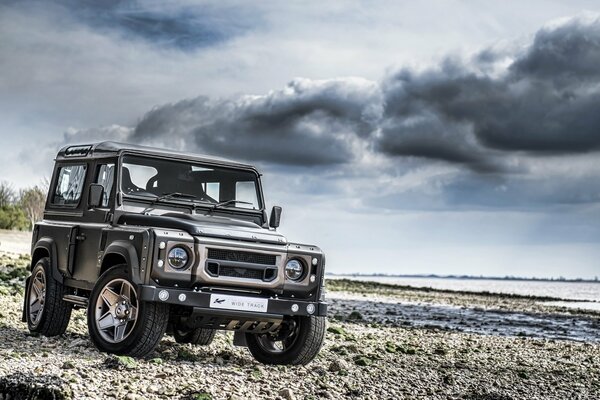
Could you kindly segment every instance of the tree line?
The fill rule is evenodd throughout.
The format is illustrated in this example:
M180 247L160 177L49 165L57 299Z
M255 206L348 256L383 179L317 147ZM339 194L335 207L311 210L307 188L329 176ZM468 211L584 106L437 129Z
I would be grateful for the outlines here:
M36 222L42 219L48 190L48 184L47 180L43 180L41 184L16 191L9 183L4 181L0 182L0 229L19 230L31 230Z

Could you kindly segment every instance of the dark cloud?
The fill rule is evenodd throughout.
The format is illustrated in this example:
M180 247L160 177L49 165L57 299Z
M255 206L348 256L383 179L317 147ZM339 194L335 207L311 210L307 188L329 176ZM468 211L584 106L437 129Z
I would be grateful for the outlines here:
M476 54L469 63L448 57L438 68L422 71L402 69L391 75L378 85L355 79L342 79L326 81L295 80L283 89L264 96L247 96L232 100L215 101L199 98L159 107L146 114L135 129L134 140L167 136L183 138L199 150L231 157L289 165L336 164L350 162L367 149L388 157L412 157L441 161L484 174L508 172L504 157L521 152L535 155L554 154L576 154L600 150L600 87L597 83L600 73L600 22L575 20L561 26L539 30L531 45L517 54L489 49ZM512 57L512 63L498 72L497 64Z
M205 98L194 99L160 107L146 114L136 127L133 140L144 140L167 136L186 137L189 144L202 151L234 158L287 165L316 165L345 163L354 160L354 146L357 140L367 140L379 119L381 99L376 85L367 81L356 79L317 81L299 79L291 82L282 90L272 92L265 96L246 96L233 100L212 102Z
M415 148L428 150L413 154L471 165L471 159L480 160L490 149L505 152L523 151L533 154L570 154L600 150L600 87L597 82L600 75L600 21L586 23L576 20L556 28L539 30L532 45L515 59L506 72L497 77L479 71L475 68L448 59L439 69L418 73L405 69L391 76L383 85L386 105L384 128L377 145L380 150L388 154L407 155ZM427 131L415 145L416 138L406 128L406 122L416 118ZM490 64L497 57L490 51L485 51L474 57L477 63ZM451 128L457 124L465 125L474 136L474 144L464 141L470 136Z
M325 80L296 79L283 88L266 94L218 100L202 97L159 106L146 113L134 129L108 129L108 136L124 137L126 141L165 145L257 163L286 175L308 174L305 167L316 166L319 179L312 181L313 186L337 191L387 208L402 207L444 208L449 207L520 207L563 204L600 203L600 193L595 185L590 185L600 174L595 158L600 150L600 61L600 21L584 22L576 20L557 27L540 30L530 46L515 53L503 49L483 50L467 62L449 58L433 69L422 71L400 69L379 83L356 78ZM85 139L100 133L89 129L83 132Z

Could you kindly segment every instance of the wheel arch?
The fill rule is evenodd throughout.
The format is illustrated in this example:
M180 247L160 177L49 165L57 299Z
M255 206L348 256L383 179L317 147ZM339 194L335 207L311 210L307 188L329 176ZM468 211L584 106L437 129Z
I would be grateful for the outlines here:
M127 265L127 271L130 276L130 279L135 283L143 283L142 279L139 273L140 268L139 263L139 258L135 247L129 242L122 240L118 240L111 243L106 249L103 256L101 265L100 274L101 275L109 269L117 265L123 264Z
M34 270L33 269L39 260L45 257L49 258L51 265L51 269L53 278L60 282L62 285L63 281L63 276L60 272L58 268L58 262L57 249L55 241L51 238L47 237L41 237L36 243L33 249L30 270Z

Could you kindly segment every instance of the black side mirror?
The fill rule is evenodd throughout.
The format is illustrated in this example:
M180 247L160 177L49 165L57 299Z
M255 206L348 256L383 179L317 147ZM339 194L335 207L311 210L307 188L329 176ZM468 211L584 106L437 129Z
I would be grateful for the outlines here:
M272 210L271 211L269 222L269 226L273 228L275 228L279 227L281 218L282 208L283 207L277 206L273 206Z
M101 207L104 193L104 189L103 185L99 184L91 184L89 189L88 204L89 208L96 208Z

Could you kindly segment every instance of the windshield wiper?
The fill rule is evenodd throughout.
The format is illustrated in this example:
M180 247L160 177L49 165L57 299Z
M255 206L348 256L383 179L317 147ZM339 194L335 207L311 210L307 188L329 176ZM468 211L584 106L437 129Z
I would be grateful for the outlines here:
M142 212L142 214L145 214L154 209L154 205L159 202L162 201L174 198L189 199L195 199L196 197L195 195L187 194L188 193L174 192L169 192L171 193L166 193L162 195L158 196L153 200L152 201L149 206L145 208Z
M214 210L218 208L224 207L230 204L244 204L253 205L253 203L244 201L236 200L228 200L226 201L220 202L212 206L211 209Z

